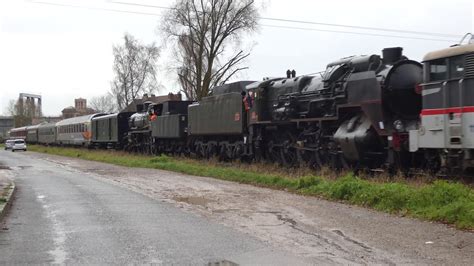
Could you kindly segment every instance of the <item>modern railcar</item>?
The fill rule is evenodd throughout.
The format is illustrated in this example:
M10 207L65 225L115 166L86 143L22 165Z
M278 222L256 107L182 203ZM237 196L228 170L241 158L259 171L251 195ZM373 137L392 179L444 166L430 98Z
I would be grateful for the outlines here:
M27 135L27 128L26 126L24 127L14 128L10 130L9 135L11 140L12 139L26 139Z
M30 144L34 144L38 143L38 129L40 125L40 124L36 125L30 126L27 127L27 132L26 139L25 141Z
M444 168L452 172L463 172L474 169L474 43L459 45L428 53L423 59L424 71L424 80L420 86L423 102L423 107L420 115L421 119L419 129L410 131L410 151L415 152L419 150L423 151L425 155L426 167L435 172Z
M48 123L44 124L41 124L38 128L38 143L48 145L54 145L56 142L56 123Z
M81 146L85 147L89 147L92 143L92 128L91 123L93 118L104 115L104 114L99 113L77 117L66 119L56 123L57 136L56 139L56 144L61 145Z

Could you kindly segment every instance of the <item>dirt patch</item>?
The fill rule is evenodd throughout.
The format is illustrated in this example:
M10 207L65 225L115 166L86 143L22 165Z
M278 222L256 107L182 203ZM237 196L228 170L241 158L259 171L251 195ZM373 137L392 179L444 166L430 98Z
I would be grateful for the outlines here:
M177 196L172 198L174 201L186 203L194 205L206 206L211 200L208 199L203 197L194 196L184 197Z

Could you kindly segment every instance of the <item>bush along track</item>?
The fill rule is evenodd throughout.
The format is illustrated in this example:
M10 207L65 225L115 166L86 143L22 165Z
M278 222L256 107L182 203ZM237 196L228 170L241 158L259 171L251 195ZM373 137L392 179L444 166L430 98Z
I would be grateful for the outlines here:
M262 172L257 169L222 165L216 165L188 159L175 158L166 156L150 157L119 152L38 146L32 145L28 148L33 151L102 162L131 167L151 168L179 172L192 175L212 177L225 180L267 187L277 189L284 189L288 191L305 195L318 196L326 199L342 201L398 215L407 216L455 225L459 229L474 230L474 190L467 186L458 182L441 180L422 184L409 183L402 180L396 182L364 179L348 174L333 179L308 174L300 177L291 177L282 173Z

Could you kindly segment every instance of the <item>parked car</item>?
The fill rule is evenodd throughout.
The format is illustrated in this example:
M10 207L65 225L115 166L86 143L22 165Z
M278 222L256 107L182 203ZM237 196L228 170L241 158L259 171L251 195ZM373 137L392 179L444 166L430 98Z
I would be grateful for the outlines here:
M27 151L27 148L25 140L21 139L15 139L12 148L11 148L13 153L16 150L20 150Z
M4 149L7 150L12 148L14 143L14 140L6 140Z

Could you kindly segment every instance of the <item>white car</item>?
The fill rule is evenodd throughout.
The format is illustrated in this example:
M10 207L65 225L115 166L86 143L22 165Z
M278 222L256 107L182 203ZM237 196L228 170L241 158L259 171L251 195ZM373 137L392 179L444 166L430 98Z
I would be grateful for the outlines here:
M4 149L7 150L12 148L14 143L14 140L6 140L5 144Z
M12 148L11 148L13 153L16 150L20 150L27 151L27 149L26 142L22 139L15 139Z

